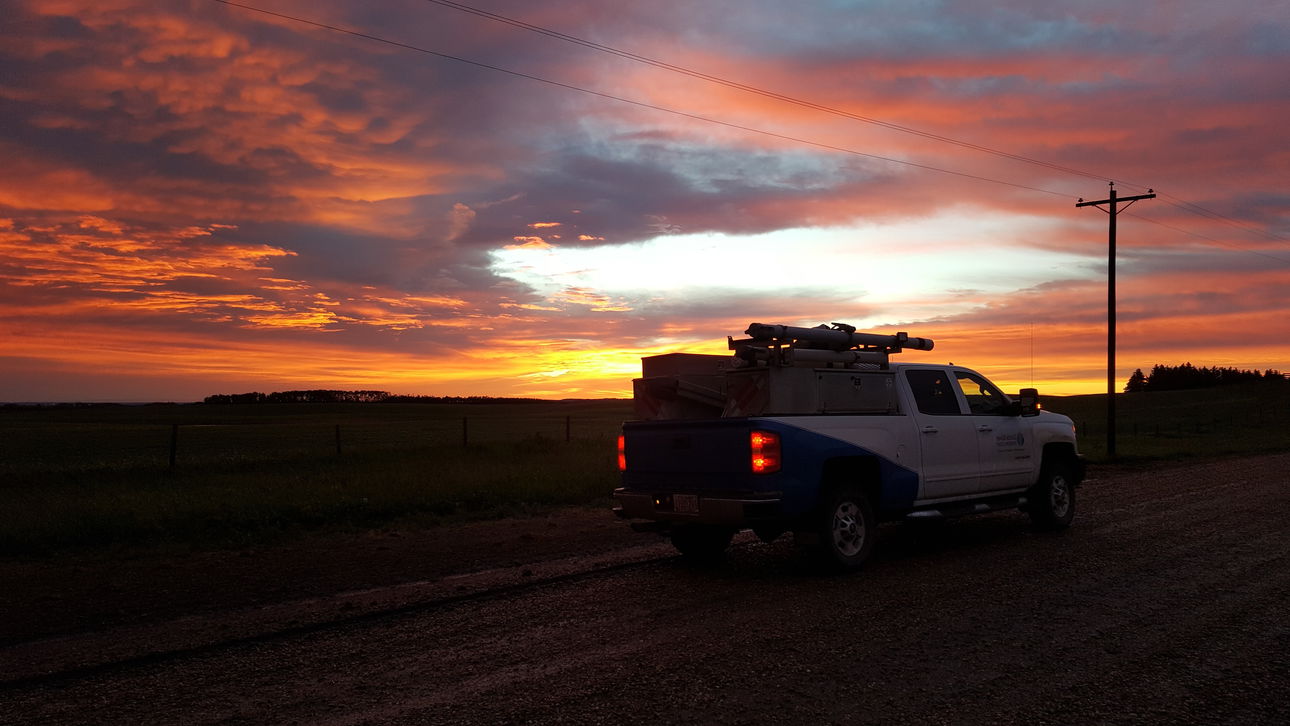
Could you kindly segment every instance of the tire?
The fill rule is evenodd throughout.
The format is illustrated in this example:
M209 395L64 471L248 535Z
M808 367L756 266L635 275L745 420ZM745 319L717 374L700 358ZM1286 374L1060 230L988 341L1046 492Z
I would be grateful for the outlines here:
M1032 521L1038 529L1049 531L1063 530L1070 526L1075 514L1076 502L1073 470L1066 462L1058 461L1043 466L1039 479L1028 494L1027 511Z
M834 570L847 571L858 569L872 553L878 532L878 523L871 501L858 487L844 486L834 488L826 494L817 513L817 524L816 529L819 539L817 555L824 565Z
M732 541L735 532L732 528L707 525L681 525L671 530L670 537L673 545L686 559L697 562L712 562L720 559Z

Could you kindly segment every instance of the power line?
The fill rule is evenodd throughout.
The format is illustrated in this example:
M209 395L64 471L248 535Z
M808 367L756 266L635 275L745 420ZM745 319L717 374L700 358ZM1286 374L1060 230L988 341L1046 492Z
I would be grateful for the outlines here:
M1237 245L1173 225L1135 213L1125 211L1124 214L1158 226L1205 240L1216 246L1226 247L1233 250L1260 256L1283 263L1290 264L1290 258L1283 257Z
M437 51L364 32L277 12L230 0L213 0L218 3L289 21L425 54L581 93L711 124L822 149L989 183L1066 198L1071 195L1052 190L875 154L721 120L594 90ZM1089 173L897 125L758 89L650 59L505 17L446 0L426 0L451 7L615 54L703 78L732 87L845 116L858 120L973 149L1082 176L1104 179ZM1232 249L1290 263L1289 259L1229 244L1198 233L1134 214L1137 218ZM1179 199L1174 206L1249 230L1249 226ZM1135 183L1120 181L1129 186L1142 186Z
M290 21L426 54L602 98L703 122L823 149L970 179L1067 198L1071 195L1052 190L944 168L888 157L739 124L627 98L444 53L375 35L273 11L229 0L212 0L218 3Z
M1199 205L1191 203L1169 194L1161 193L1160 196L1167 197L1172 201L1165 201L1172 206L1216 221L1220 221L1242 230L1256 233L1277 241L1290 241L1282 236L1266 230L1240 221L1213 211Z
M1051 162L886 121L754 86L599 43L450 0L424 0L428 2L526 30L647 65L741 91L896 131L1074 175L1099 180L1113 180L1123 185L1146 189L1148 186ZM1177 208L1248 231L1252 231L1280 241L1288 241L1283 236L1244 223L1172 195L1161 193L1173 201L1167 203Z
M450 0L424 0L427 2L454 9L644 64L764 97L881 127L1010 159L1101 181L1109 177L1011 153L1006 151L889 122L724 78L591 41L506 16L482 10ZM1144 186L1122 181L1120 183L1132 186Z

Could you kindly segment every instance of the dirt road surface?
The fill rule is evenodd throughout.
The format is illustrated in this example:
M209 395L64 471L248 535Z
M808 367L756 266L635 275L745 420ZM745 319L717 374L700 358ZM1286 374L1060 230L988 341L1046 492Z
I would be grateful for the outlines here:
M555 546L530 537L529 559L512 548L463 572L411 581L400 562L395 583L368 570L349 591L340 577L321 592L284 585L288 598L250 603L235 594L181 616L159 605L157 618L67 617L64 633L47 621L36 638L10 632L0 651L0 724L236 724L757 723L1183 723L1290 724L1290 453L1131 470L1100 470L1079 493L1079 515L1068 533L1036 534L1020 513L998 513L934 527L885 526L876 556L861 573L829 577L807 565L787 539L768 545L743 538L720 567L690 568L646 536L585 524ZM590 554L576 553L578 537L587 539Z

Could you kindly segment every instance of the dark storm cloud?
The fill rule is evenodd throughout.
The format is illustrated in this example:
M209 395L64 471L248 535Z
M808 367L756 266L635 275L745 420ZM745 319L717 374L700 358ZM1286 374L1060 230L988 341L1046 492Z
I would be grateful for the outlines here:
M619 243L647 240L662 234L710 232L750 234L815 223L842 223L868 212L864 205L844 204L868 186L890 180L885 174L834 158L797 154L773 155L702 150L683 143L665 145L652 142L622 148L609 157L570 152L554 158L555 166L527 171L492 191L490 196L504 200L481 207L463 242L494 247L520 236L538 235L563 245ZM533 230L528 224L558 222L559 228ZM785 208L800 210L797 218L785 215Z

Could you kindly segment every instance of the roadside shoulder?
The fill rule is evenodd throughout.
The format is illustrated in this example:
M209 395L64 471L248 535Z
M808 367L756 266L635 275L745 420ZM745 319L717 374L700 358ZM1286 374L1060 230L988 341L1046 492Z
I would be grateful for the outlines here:
M108 628L222 610L260 606L370 588L378 588L472 572L512 567L580 555L592 555L641 544L640 537L612 516L607 507L557 507L532 516L449 524L440 527L318 534L250 548L183 552L148 550L19 559L0 561L0 580L8 583L0 595L0 646L58 634Z

